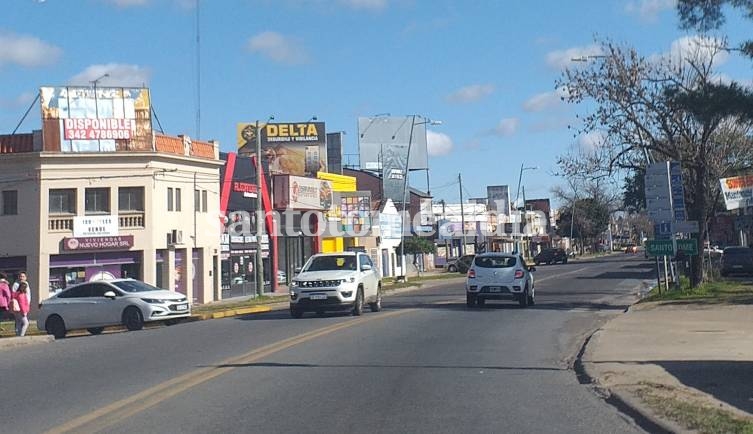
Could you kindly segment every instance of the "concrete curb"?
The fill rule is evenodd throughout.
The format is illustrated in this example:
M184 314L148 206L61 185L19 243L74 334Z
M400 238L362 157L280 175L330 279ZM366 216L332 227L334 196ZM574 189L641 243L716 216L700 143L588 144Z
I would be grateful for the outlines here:
M0 350L13 348L23 346L54 342L54 336L48 335L34 335L36 336L11 337L0 339Z
M582 358L592 337L601 330L601 327L589 335L584 342L577 356L573 367L577 378L580 384L586 385L594 388L599 396L608 404L613 406L621 413L627 416L637 425L648 432L655 433L674 433L686 431L671 422L656 416L644 405L637 399L628 393L624 393L618 390L606 388L599 383L597 374L589 367L589 363L584 363Z

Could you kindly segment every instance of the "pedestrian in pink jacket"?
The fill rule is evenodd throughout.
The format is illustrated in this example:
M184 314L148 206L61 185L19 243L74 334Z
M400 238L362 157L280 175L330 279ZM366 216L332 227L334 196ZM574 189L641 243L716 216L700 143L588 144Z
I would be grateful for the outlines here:
M28 294L29 290L27 282L21 282L17 291L13 293L12 298L15 303L12 302L12 308L15 318L16 336L25 336L29 323L28 319L29 307L29 301Z
M9 284L7 280L7 276L4 272L0 272L0 322L7 316L10 309L11 301L11 293Z

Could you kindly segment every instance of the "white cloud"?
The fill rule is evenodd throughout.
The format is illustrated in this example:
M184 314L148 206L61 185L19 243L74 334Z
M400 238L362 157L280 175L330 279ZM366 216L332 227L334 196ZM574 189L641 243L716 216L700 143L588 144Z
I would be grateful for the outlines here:
M494 85L490 84L475 84L463 87L452 93L446 97L446 101L453 103L468 103L480 100L487 96L491 95L495 89Z
M606 139L604 133L597 131L593 131L586 134L579 136L577 144L580 151L587 154L592 153L602 146Z
M91 84L91 81L95 80L106 74L110 75L101 79L97 85L105 86L141 87L148 84L151 74L148 69L136 65L132 65L111 63L105 64L91 65L81 72L70 79L68 84L87 86Z
M13 109L26 108L34 99L37 94L29 92L25 92L14 98L6 99L0 99L0 108L8 109L13 110Z
M561 104L562 98L566 98L569 94L566 87L561 87L552 92L541 93L532 97L523 103L524 110L530 112L538 112L555 107Z
M454 146L452 139L447 134L435 132L427 129L426 133L427 135L427 150L429 156L440 156L449 154L452 150Z
M571 59L583 58L589 56L601 55L602 53L600 46L593 44L592 45L583 47L573 47L566 49L552 51L546 54L546 62L549 67L560 70L570 67L573 67L576 62Z
M658 14L665 10L674 9L677 2L676 0L631 0L626 4L625 9L627 13L635 15L636 13L643 21L656 21Z
M54 64L59 59L62 54L62 49L53 45L47 43L35 37L15 34L11 33L0 33L0 67L4 64L15 64L27 67L36 67Z
M679 64L692 60L696 60L704 63L707 62L714 56L714 65L718 66L726 62L730 55L725 51L719 50L719 47L724 47L724 41L718 38L695 35L682 37L673 41L669 52L664 54L663 57L671 59L675 63Z
M500 136L510 136L514 134L518 129L520 122L519 118L505 118L500 120L496 127L493 129L492 134Z
M387 9L389 2L388 0L340 0L340 3L350 8L357 9L377 11Z
M291 65L306 63L308 59L306 52L298 42L277 32L267 31L258 34L250 38L247 45L249 51L253 53L257 53L276 62Z

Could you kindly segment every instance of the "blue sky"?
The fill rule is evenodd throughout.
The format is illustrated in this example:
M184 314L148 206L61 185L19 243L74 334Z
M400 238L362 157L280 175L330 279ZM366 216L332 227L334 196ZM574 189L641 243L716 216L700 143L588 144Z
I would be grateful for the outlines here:
M155 111L166 133L197 135L197 62L201 73L200 139L218 139L224 152L235 149L235 124L275 116L276 122L305 122L313 116L326 123L327 132L345 131L345 153L357 154L357 117L386 113L396 116L415 114L442 121L442 125L429 127L430 183L434 198L458 201L457 175L462 173L465 196L485 196L485 185L509 184L514 197L521 164L540 167L523 175L527 198L550 196L550 188L565 182L551 175L557 156L576 146L588 146L589 137L574 137L567 128L584 109L560 103L554 83L573 57L592 53L595 35L634 46L644 55L656 55L683 48L696 33L679 30L673 0L498 1L395 0L201 0L199 9L200 55L197 61L196 0L4 0L0 27L0 133L12 132L42 85L82 84L108 73L100 86L149 86ZM733 54L720 61L719 71L725 77L750 83L752 63ZM748 37L751 22L732 12L723 31L733 45ZM19 131L28 132L39 127L39 107L34 107ZM426 174L417 174L411 181L419 189L426 189Z

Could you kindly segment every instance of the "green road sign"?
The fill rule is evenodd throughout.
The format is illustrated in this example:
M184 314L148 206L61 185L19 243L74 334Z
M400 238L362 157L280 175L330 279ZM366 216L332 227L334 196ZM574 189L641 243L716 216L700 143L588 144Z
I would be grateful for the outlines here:
M649 256L674 256L676 253L672 240L648 240L646 244L646 249ZM677 251L682 251L687 256L693 256L698 255L698 245L696 239L676 239L677 247Z
M648 255L653 256L673 256L674 254L673 242L670 238L670 240L648 240L646 243L646 248Z
M677 250L683 252L687 256L695 256L699 254L698 249L698 244L696 239L679 239L675 242L677 242Z

